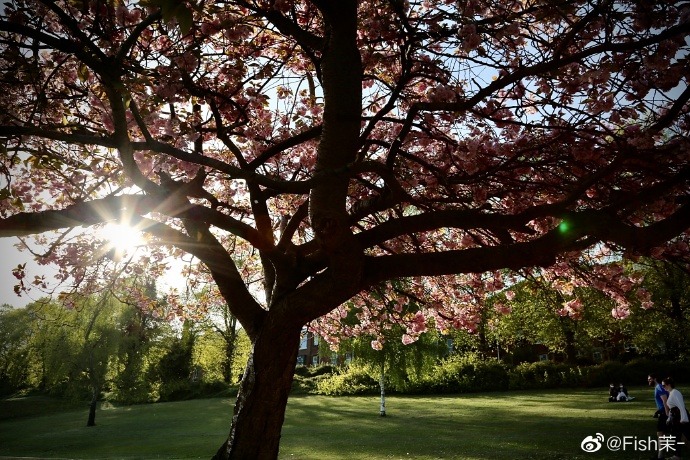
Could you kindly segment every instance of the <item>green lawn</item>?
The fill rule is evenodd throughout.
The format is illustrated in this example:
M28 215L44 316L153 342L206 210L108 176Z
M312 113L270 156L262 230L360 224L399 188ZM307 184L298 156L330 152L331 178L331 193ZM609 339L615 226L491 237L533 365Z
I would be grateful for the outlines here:
M296 396L290 399L281 444L280 459L349 459L646 459L652 457L650 452L628 446L625 451L611 452L605 445L596 453L584 453L580 446L584 438L601 432L607 439L616 436L645 441L655 433L654 406L650 388L637 387L630 390L638 398L632 403L606 403L607 390L552 390L417 397L391 395L387 400L388 417L379 417L378 397L346 397ZM87 414L85 405L75 407L43 398L26 398L0 401L0 457L32 457L88 459L210 458L227 434L233 401L226 399L210 399L125 407L105 406L97 413L97 427L85 428Z

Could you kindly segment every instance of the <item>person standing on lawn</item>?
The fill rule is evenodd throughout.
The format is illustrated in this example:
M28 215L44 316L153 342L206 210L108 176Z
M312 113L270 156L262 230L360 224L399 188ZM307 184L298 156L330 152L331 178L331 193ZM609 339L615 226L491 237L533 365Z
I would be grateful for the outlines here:
M666 403L667 409L666 414L669 419L667 423L671 428L671 433L675 438L675 446L673 460L681 459L681 447L690 441L690 421L682 393L675 388L675 381L670 377L662 379L662 384L665 390L669 392Z
M654 396L657 409L653 416L657 419L657 425L656 429L658 442L658 449L657 456L652 458L663 459L668 451L668 444L662 442L662 437L668 437L671 433L671 428L667 423L667 408L666 404L669 393L664 388L659 378L654 374L648 374L648 385L654 385Z
M665 423L666 405L666 401L668 397L668 392L664 388L661 383L661 381L656 374L652 373L648 375L648 386L654 386L654 397L657 409L653 416L657 418L662 415L664 419L664 425Z

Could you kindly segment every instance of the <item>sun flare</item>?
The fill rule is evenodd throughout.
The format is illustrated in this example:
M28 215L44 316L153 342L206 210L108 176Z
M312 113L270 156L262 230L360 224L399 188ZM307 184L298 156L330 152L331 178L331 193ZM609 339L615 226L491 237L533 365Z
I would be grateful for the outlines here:
M136 248L141 246L145 243L141 233L136 229L130 226L122 224L117 224L109 223L104 226L99 233L101 238L108 241L110 248L122 253L132 253Z

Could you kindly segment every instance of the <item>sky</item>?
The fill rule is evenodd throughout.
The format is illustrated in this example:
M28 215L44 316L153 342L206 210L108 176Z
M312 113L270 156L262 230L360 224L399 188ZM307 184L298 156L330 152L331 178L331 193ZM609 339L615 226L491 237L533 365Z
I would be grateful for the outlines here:
M28 295L24 292L20 298L14 292L14 287L17 283L17 279L12 274L12 270L20 264L26 263L27 278L30 282L36 276L44 275L50 284L54 284L54 276L58 271L57 266L40 266L33 259L33 255L27 251L19 251L15 246L20 240L16 237L0 237L0 305L8 304L14 307L22 307L46 295L40 291L34 288ZM166 260L170 266L168 272L158 280L158 286L161 291L167 291L171 286L182 290L186 282L180 274L182 267L188 261L170 258Z
M40 267L33 261L33 257L28 251L21 252L14 247L20 240L15 237L2 237L0 241L0 305L6 303L16 307L21 307L36 299L31 299L25 293L20 298L14 293L13 288L17 284L17 280L12 274L12 269L23 263L27 263L27 269L31 278L35 275L45 274L48 278L51 274L51 270L47 267ZM37 291L36 295L41 296Z

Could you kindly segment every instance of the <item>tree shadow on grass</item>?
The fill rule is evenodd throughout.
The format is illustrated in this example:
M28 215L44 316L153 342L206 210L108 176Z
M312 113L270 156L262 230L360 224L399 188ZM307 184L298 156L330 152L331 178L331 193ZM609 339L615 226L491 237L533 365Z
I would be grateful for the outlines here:
M46 396L24 396L20 397L12 397L0 399L0 421L6 421L14 419L44 415L52 413L59 413L69 411L78 411L86 407L85 403L76 402L63 399Z
M378 459L397 458L434 459L555 459L626 459L649 458L652 453L631 445L615 453L604 445L598 452L585 453L580 446L585 438L600 433L607 439L614 436L634 442L654 436L655 428L654 419L638 415L630 420L623 420L613 412L592 414L592 393L588 392L586 400L576 404L569 401L559 401L558 395L547 397L527 394L525 398L505 398L502 402L499 395L478 395L388 398L388 417L377 416L377 398L317 398L308 403L290 405L284 431L280 459Z

